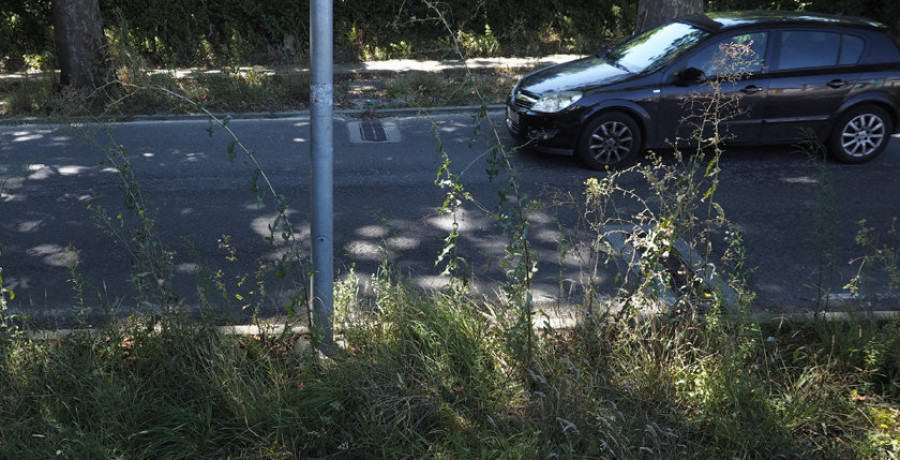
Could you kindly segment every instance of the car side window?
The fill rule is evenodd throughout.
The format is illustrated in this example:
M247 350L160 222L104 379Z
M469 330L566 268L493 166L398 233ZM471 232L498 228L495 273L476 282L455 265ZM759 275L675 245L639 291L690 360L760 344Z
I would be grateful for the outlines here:
M782 32L780 42L780 50L777 67L781 70L786 70L832 66L838 62L841 38L840 33L818 31L794 30Z
M713 40L704 46L688 60L687 67L693 67L701 70L709 77L728 75L758 73L764 69L768 33L764 32L752 32L721 37Z
M861 57L864 49L864 42L862 38L852 35L845 35L842 36L841 49L839 61L839 65L849 65L856 64Z

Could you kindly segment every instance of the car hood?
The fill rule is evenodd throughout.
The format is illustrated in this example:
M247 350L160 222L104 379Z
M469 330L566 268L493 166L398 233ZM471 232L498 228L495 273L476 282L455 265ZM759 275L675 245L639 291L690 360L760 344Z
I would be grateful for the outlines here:
M632 73L608 63L603 57L592 56L540 69L523 77L519 85L519 89L528 91L537 94L543 94L548 92L581 89L606 85L618 82L634 75Z

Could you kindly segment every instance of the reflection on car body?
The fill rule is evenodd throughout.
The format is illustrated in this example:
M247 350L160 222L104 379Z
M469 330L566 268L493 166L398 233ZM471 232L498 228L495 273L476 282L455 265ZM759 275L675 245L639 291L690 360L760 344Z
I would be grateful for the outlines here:
M608 52L541 69L521 78L508 98L506 123L509 130L523 145L540 150L573 151L587 166L598 169L629 163L643 149L662 148L703 136L691 122L691 102L715 94L735 103L722 123L729 143L792 143L811 134L824 142L833 158L844 163L862 163L880 154L900 125L900 49L881 24L861 18L771 11L696 14L668 22L617 45ZM720 54L726 46L739 46L743 53L737 57Z

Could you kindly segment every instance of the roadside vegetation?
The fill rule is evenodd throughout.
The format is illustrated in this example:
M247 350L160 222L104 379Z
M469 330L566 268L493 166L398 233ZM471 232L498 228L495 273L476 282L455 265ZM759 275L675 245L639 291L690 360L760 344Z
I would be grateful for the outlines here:
M24 75L0 80L0 116L25 119L58 115L96 117L108 120L119 120L137 116L203 115L201 108L219 114L256 113L276 115L309 109L309 73L305 70L278 68L256 67L228 69L222 71L198 70L190 72L149 71L138 68L120 74L120 79L109 87L116 91L101 90L91 95L57 92L58 83L54 74ZM336 74L334 84L335 109L363 112L373 108L385 109L456 106L477 106L483 103L502 105L515 80L533 67L482 69L467 77L464 71L376 73L354 71ZM198 104L174 103L161 89L186 95ZM481 86L477 94L474 84Z
M864 320L759 326L749 321L706 321L698 315L640 320L634 314L564 330L544 329L534 335L531 361L517 362L502 303L445 294L421 294L384 275L378 279L377 313L367 313L348 323L341 352L331 359L315 358L295 335L229 336L206 324L175 322L155 331L140 325L104 328L50 340L35 340L7 328L0 346L2 399L0 453L9 458L775 458L895 458L900 450L900 410L897 403L900 344L896 323L880 325Z
M439 149L435 185L447 193L441 209L453 218L463 210L481 209L496 221L505 249L506 284L501 296L476 295L469 287L474 276L456 244L460 231L454 225L437 260L449 282L441 292L424 292L409 285L388 263L368 281L372 294L363 294L360 281L352 272L334 286L340 349L331 357L318 355L306 312L305 259L301 249L288 250L273 270L299 278L285 329L262 329L250 335L233 334L205 314L190 317L170 284L171 252L157 234L152 204L145 202L126 154L108 145L109 162L121 175L126 206L120 210L91 209L95 222L135 260L136 313L123 320L112 308L106 326L48 334L27 328L28 319L9 315L6 304L14 292L0 291L0 458L488 458L898 458L900 448L900 318L882 321L863 310L844 321L759 322L751 311L753 296L745 281L753 269L745 265L740 235L716 200L722 135L718 126L731 115L732 102L715 93L697 101L697 149L663 160L652 155L629 169L604 172L551 204L577 208L582 218L577 228L560 228L560 256L579 262L584 274L574 290L580 300L577 325L557 326L534 305L530 289L537 256L529 244L529 217L551 206L519 187L510 152L495 129L475 133L496 140L485 156L498 193L495 203L475 203L448 154ZM864 306L869 272L887 272L893 290L900 288L900 239L897 232L881 235L861 224L859 277L848 287ZM150 74L133 79L134 95L202 112L210 95ZM296 236L286 204L258 167L251 180L260 200L273 200L281 212L271 226L271 239L292 248ZM595 293L597 266L619 267L619 291ZM492 99L480 80L469 72L458 78L483 107ZM217 296L202 296L201 312L236 296L222 283ZM235 138L229 147L229 159L254 163L253 153ZM640 177L652 193L643 197L621 184L624 177ZM62 100L54 113L85 110L78 100ZM227 123L210 114L212 129L228 131ZM423 94L426 82L409 83L410 91ZM677 242L685 242L695 257L685 257ZM831 211L823 190L822 216ZM745 48L722 51L747 57ZM824 161L810 147L811 161ZM411 103L426 105L424 94Z
M164 0L129 1L104 0L100 1L108 53L116 78L95 94L77 96L90 101L80 113L117 118L143 114L174 115L196 112L191 105L180 105L137 89L151 84L186 94L214 113L253 112L270 113L307 109L310 79L302 69L308 67L309 2L280 3L249 0L224 0L214 4L200 0L186 0L174 5ZM340 64L391 59L445 60L492 57L536 57L557 54L586 55L596 53L634 32L637 0L594 2L588 15L582 2L575 0L534 1L525 8L515 1L454 0L447 2L392 0L369 0L335 3L335 58ZM39 117L58 113L63 106L71 116L73 94L58 94L59 80L49 0L26 0L0 3L0 117ZM479 74L480 98L465 75L427 72L388 77L360 73L336 77L335 96L338 108L355 109L367 99L386 107L498 104L509 91L509 83L529 69L506 69ZM739 9L769 9L800 10L864 16L883 21L896 36L900 30L900 6L892 1L851 2L832 0L805 2L793 0L714 0L705 3L708 11Z

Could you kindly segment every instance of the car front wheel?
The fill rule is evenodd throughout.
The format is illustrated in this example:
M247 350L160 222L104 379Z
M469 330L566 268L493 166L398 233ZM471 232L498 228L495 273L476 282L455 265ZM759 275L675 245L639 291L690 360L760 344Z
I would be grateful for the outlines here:
M630 162L640 150L642 145L641 133L637 124L632 118L622 112L607 112L591 120L586 126L577 144L576 153L580 160L589 167L599 170L609 167L621 166Z
M846 163L862 163L870 160L882 152L886 147L893 131L892 122L887 112L879 107L872 105L868 105L852 109L842 116L838 122L829 140L829 151L835 160Z

